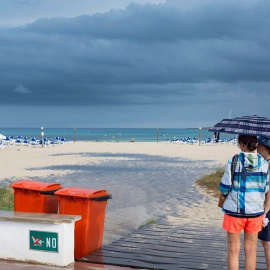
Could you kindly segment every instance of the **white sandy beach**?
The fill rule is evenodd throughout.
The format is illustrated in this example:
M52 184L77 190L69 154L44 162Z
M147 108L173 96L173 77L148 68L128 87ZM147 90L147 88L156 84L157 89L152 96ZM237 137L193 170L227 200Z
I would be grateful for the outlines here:
M205 192L196 188L194 182L200 175L221 166L225 166L228 159L233 155L238 152L238 148L234 145L200 146L196 145L182 145L171 143L137 142L133 143L111 142L73 142L61 146L46 148L36 148L25 146L6 147L0 151L1 177L1 185L7 186L12 182L27 179L32 179L53 182L59 182L63 187L70 186L80 186L95 189L106 189L114 198L108 201L104 235L104 244L107 244L136 229L149 219L164 216L171 222L182 223L196 222L220 226L222 217L221 211L217 206L217 201ZM197 193L203 194L203 199L193 203L193 196L197 197ZM179 184L182 179L181 185L189 184L181 191ZM186 196L188 203L182 198Z
M136 154L159 155L161 156L183 158L199 161L211 160L211 163L215 164L218 166L224 166L227 160L233 155L238 152L238 148L234 145L201 146L195 145L182 145L171 143L159 142L161 143L149 142L123 143L118 142L73 142L61 146L44 148L37 148L26 146L21 146L7 147L0 151L1 173L0 181L5 178L12 179L24 179L28 177L32 177L37 175L44 177L50 174L59 175L69 173L68 171L58 170L60 171L40 170L30 171L27 169L35 167L36 168L54 165L61 165L66 164L79 165L91 163L97 163L102 162L105 158L95 157L84 157L80 156L80 153L90 152L99 153L127 153ZM59 156L59 154L64 154L69 153L73 155L71 159L69 155L65 156ZM106 159L116 159L107 157Z

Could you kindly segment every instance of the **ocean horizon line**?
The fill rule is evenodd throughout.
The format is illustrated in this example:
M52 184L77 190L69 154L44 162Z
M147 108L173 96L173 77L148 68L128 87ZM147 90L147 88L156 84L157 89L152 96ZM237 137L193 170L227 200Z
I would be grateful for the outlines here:
M196 129L196 130L201 128L202 129L209 129L212 127L187 127L183 128L179 127L167 127L169 128L163 127L52 127L41 126L39 127L0 127L0 131L2 129L41 129L41 127L43 127L45 129L84 129L153 129L158 130L156 129L164 130L168 129L172 130L183 129Z

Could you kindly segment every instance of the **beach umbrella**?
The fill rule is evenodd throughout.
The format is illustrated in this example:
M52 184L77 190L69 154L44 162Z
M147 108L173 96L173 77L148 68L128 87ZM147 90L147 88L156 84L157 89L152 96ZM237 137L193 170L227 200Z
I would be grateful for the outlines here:
M224 119L222 120L207 131L216 132L218 132L236 134L250 135L259 136L263 136L270 137L270 119L266 117L261 117L254 115L252 116L248 116L238 117L231 119Z

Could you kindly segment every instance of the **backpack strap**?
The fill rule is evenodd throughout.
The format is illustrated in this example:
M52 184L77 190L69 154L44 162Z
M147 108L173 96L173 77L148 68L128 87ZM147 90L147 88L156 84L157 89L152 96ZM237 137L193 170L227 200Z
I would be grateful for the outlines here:
M223 207L223 204L226 198L232 189L233 184L233 180L235 171L237 164L239 156L238 154L237 154L233 156L231 166L231 185L230 189L226 195L221 194L221 196L220 196L218 205L219 207ZM221 199L222 197L222 201Z
M237 154L233 156L231 166L231 173L233 179L233 175L235 171L239 157L239 155Z
M239 156L238 154L237 154L233 156L231 166L231 184L232 182L230 190L232 189L233 184L233 180L236 167L238 162Z

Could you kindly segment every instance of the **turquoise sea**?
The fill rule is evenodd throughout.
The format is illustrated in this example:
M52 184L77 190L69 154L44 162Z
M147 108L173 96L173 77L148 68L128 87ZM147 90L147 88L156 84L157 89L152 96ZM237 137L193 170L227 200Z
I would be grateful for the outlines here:
M184 138L189 138L193 139L194 137L199 138L199 129L194 128L184 129L175 129L161 128L157 129L153 128L76 128L78 129L70 128L48 128L44 127L44 137L50 139L54 139L57 137L64 138L69 141L73 141L75 137L76 141L111 141L128 142L133 140L139 142L150 142L172 140ZM10 137L11 136L17 137L18 136L26 137L29 139L33 137L41 138L41 128L0 128L0 134ZM207 129L201 129L201 139L206 140L213 137L213 133L208 131ZM233 136L230 134L221 134L221 139L228 139Z

